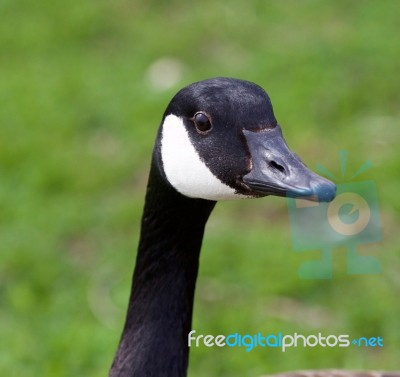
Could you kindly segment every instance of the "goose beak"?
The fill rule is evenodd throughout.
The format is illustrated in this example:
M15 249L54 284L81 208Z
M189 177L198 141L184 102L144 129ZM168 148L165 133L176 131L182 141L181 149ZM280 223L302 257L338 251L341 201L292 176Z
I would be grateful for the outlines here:
M336 185L332 182L320 176L313 172L302 162L298 156L289 149L283 137L280 127L278 125L273 128L255 132L247 130L243 130L250 151L252 162L252 170L243 177L243 183L248 186L255 195L269 195L282 196L305 199L320 202L329 202L334 199L336 192Z

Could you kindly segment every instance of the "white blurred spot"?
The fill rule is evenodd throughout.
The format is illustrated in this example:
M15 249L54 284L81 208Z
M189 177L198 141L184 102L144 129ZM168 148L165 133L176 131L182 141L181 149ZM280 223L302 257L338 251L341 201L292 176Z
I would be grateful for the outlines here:
M157 91L161 91L169 89L178 84L182 77L184 69L182 62L174 58L165 57L157 60L150 65L146 73L147 79L151 87Z

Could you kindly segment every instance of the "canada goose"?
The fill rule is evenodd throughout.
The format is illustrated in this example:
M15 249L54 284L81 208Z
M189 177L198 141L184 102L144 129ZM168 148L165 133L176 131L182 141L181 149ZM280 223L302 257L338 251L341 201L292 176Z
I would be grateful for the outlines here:
M297 155L290 151L283 138L280 127L275 118L269 97L261 87L250 82L228 78L214 78L189 85L177 93L168 106L164 114L155 143L148 184L135 269L125 325L117 352L110 371L110 377L146 376L151 377L170 377L187 376L188 352L187 338L191 328L193 301L199 261L200 250L206 221L218 200L261 197L269 195L300 197L315 201L331 201L335 195L336 185L310 171Z

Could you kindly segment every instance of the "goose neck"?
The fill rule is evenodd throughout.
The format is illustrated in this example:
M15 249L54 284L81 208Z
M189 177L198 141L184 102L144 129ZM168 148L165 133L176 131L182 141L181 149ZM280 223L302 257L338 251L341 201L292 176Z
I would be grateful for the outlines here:
M186 376L188 358L187 335L191 328L193 301L199 262L199 257L205 224L216 202L184 197L167 184L153 162L148 185L145 205L142 221L141 232L126 322L119 348L112 367L110 376L158 376Z

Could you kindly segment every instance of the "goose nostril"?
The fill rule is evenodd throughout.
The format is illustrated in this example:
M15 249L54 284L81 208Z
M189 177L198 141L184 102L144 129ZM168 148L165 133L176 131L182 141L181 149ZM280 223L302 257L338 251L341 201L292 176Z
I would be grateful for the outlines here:
M269 162L269 166L276 170L281 171L279 172L285 173L285 168L281 165L277 163L278 162L272 160L272 161Z

